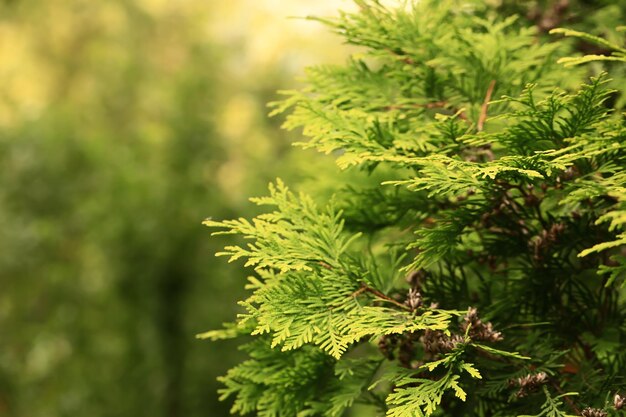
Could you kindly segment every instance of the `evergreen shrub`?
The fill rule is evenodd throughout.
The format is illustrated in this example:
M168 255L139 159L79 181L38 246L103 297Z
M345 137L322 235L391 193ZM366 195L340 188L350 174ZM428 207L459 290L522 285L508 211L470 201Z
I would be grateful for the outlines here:
M626 274L626 126L622 105L626 48L608 39L573 30L555 29L549 34L522 18L501 16L484 2L420 0L389 8L374 0L357 0L358 11L320 20L358 48L345 65L308 68L304 89L284 92L284 100L273 104L275 114L287 112L286 129L301 129L308 140L298 145L332 155L343 172L328 182L335 196L329 200L310 191L292 192L280 179L270 186L268 196L252 199L269 210L255 218L204 222L218 233L238 234L248 241L219 253L255 269L247 285L251 293L235 323L199 337L217 339L249 335L244 347L250 358L222 376L222 397L235 399L231 412L269 417L343 416L356 404L366 404L387 417L440 416L618 416L626 410L626 311L624 285ZM582 56L580 44L601 52Z

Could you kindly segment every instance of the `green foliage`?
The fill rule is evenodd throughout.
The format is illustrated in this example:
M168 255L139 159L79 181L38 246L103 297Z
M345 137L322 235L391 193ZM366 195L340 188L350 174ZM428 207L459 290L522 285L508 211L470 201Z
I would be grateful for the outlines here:
M259 382L273 379L272 365L257 363L246 369L247 376L227 375L222 381L237 395L233 412L257 412L261 415L329 415L310 404L339 405L331 415L360 402L370 406L378 413L393 417L470 415L475 416L557 416L602 413L608 396L624 394L626 354L618 348L626 339L626 301L623 285L626 268L626 121L617 108L624 85L611 79L611 62L595 62L595 73L556 64L557 59L576 53L566 40L541 37L542 28L515 18L498 19L485 4L468 1L414 1L390 9L377 1L356 1L359 11L321 20L359 49L344 66L309 68L303 90L286 92L286 100L273 104L276 113L288 111L285 128L301 128L309 140L299 145L332 155L343 173L331 175L324 196L335 195L321 207L315 195L291 193L282 182L270 186L270 197L252 200L277 209L249 220L206 221L206 225L253 240L248 245L230 246L221 254L255 267L256 276L250 279L252 292L235 327L268 342L250 351L253 359L269 348L274 361L328 353L329 367L317 368L315 359L304 359L311 373L303 386L283 379L265 390L275 401L260 403ZM356 366L346 389L324 383L331 367ZM368 361L378 354L377 371L360 374L354 359ZM576 35L621 51L614 43L588 35ZM293 385L299 388L292 401L285 399Z
M570 66L596 61L617 61L626 62L626 49L614 43L600 37L578 31L559 28L550 31L551 34L562 34L565 36L569 36L578 38L607 49L611 51L611 55L586 55L582 57L566 57L559 60L560 63ZM619 26L616 31L622 32L626 31L626 26Z
M533 40L534 29L516 26L515 17L499 22L479 15L480 5L461 2L436 5L432 2L415 3L410 9L389 10L374 2L360 3L363 12L358 14L343 14L337 20L321 20L343 35L350 44L370 47L351 59L347 67L321 67L308 69L306 80L309 86L302 91L286 91L290 98L275 104L277 113L295 107L284 126L289 129L304 127L304 133L311 140L300 144L306 148L313 147L327 153L340 150L344 153L337 161L342 168L384 156L407 155L427 155L444 146L455 152L456 138L469 128L442 114L433 121L431 116L438 110L468 117L477 122L489 86L494 83L490 95L508 94L541 77L550 85L556 83L554 68L555 44L538 44Z
M319 210L310 197L303 194L295 196L279 180L277 186L270 185L270 197L253 199L258 204L277 206L277 211L260 215L251 222L244 220L217 222L208 219L205 224L212 227L225 227L229 231L216 233L237 233L256 242L245 247L231 246L217 255L229 255L232 261L242 257L249 259L246 264L255 266L262 280L252 278L250 288L254 289L253 295L242 303L248 313L239 317L244 322L250 320L257 324L252 334L273 333L272 347L279 345L285 350L293 350L311 342L339 359L349 346L362 338L430 329L445 330L455 312L434 309L416 317L409 311L397 311L388 307L365 305L370 297L360 297L364 292L394 305L403 305L394 300L381 297L375 286L380 282L373 279L356 252L349 252L350 244L360 235L346 236L343 232L343 223L340 212L335 211L332 202L323 210Z
M387 397L387 403L392 406L387 415L392 417L429 416L438 408L446 391L451 390L455 396L462 401L467 401L467 394L459 384L459 380L464 372L468 374L475 379L483 379L480 373L473 364L462 361L465 345L460 344L441 359L422 365L419 369L427 369L430 373L440 367L445 368L445 374L437 378L416 378L412 372L400 368L397 376L392 380L397 388ZM497 353L497 349L490 352ZM521 358L517 354L512 356Z
M576 393L567 393L561 394L553 398L549 392L545 387L543 390L545 394L546 398L546 402L542 405L540 413L535 416L524 415L519 417L572 417L572 415L566 413L560 410L563 403L562 398L567 396L576 395Z
M311 348L305 348L286 354L269 348L261 339L246 347L251 351L251 359L230 370L223 380L227 387L221 391L222 399L236 393L236 399L231 411L243 414L253 411L258 411L258 416L286 416L295 415L306 407L309 401L317 396L317 391L323 387L322 381L327 377L328 371L332 369L332 360L320 350Z

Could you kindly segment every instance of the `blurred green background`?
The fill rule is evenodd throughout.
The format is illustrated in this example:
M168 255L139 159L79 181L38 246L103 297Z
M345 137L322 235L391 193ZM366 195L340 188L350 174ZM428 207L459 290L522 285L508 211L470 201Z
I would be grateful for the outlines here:
M347 2L328 0L282 2L278 1L131 0L13 0L0 4L0 417L113 416L227 416L228 404L218 403L216 378L241 359L234 343L197 341L194 334L214 328L234 318L245 280L244 272L212 256L228 241L210 237L200 221L209 216L220 218L250 215L248 196L263 194L269 181L279 175L288 175L299 162L290 153L292 139L278 129L280 119L268 119L266 103L276 97L275 90L292 86L305 65L336 60L343 55L339 40L314 22L286 18L291 15L330 14Z

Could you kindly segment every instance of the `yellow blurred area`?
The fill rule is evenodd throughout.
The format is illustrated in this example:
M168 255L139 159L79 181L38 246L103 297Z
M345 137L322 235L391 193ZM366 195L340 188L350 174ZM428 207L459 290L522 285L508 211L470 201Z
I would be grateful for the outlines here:
M0 26L0 78L2 87L2 100L0 110L0 124L7 127L18 117L36 114L47 100L49 84L45 78L46 72L41 70L32 54L28 39L23 37L19 31L10 24L3 22ZM36 78L39 82L33 82Z
M180 32L191 32L211 43L225 48L225 57L229 62L230 75L243 78L281 67L298 72L305 66L321 61L332 62L344 56L344 50L337 48L338 39L318 23L305 20L306 16L333 15L338 6L347 9L355 8L351 1L317 0L292 0L285 2L276 0L212 2L193 1L141 0L131 3L116 1L95 2L87 0L50 0L36 3L36 9L29 9L30 18L28 22L7 18L0 21L0 78L3 87L0 98L0 126L8 126L22 118L34 118L60 95L68 94L76 101L92 99L98 88L86 74L71 71L79 64L70 60L61 68L53 68L48 63L50 58L76 55L96 65L106 63L107 71L113 71L129 59L127 49L110 47L111 43L133 42L124 36L131 33L137 19L149 17L164 23L160 31L153 33L140 46L148 49L147 55L165 74L175 72L186 64L186 50L179 45L186 34ZM65 85L57 83L63 77L71 77L72 91L57 91ZM146 101L155 102L162 98L155 90L152 97L146 97ZM98 41L94 44L87 41L98 34ZM26 2L22 9L34 7Z
M239 44L242 48L233 56L239 58L234 69L241 71L257 71L286 62L293 69L320 62L323 56L323 62L334 62L340 57L344 56L345 50L336 47L339 39L326 30L318 23L305 20L307 16L335 16L337 9L352 10L356 7L353 2L345 0L323 0L319 1L301 0L284 1L276 0L253 1L223 2L216 8L212 28L212 38L231 46Z

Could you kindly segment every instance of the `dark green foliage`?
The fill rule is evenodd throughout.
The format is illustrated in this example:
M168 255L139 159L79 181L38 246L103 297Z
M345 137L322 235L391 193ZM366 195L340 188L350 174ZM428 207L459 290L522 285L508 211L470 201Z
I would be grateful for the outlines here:
M285 127L302 129L310 140L300 145L336 156L339 167L350 170L328 182L336 197L321 207L307 193L293 194L279 181L270 187L270 197L254 200L277 208L250 221L209 221L205 224L251 239L248 245L227 247L223 255L245 259L257 272L248 285L253 294L241 304L248 310L229 329L205 334L213 339L251 333L260 339L247 347L252 359L224 376L225 395L235 397L234 413L258 412L261 416L337 416L356 403L369 404L377 413L395 417L430 416L519 416L619 415L619 400L626 389L626 355L621 347L626 341L626 302L623 284L626 277L626 121L615 107L625 92L618 65L624 65L623 46L578 32L556 31L613 49L611 57L566 58L577 53L566 40L543 37L541 28L515 18L498 19L482 2L419 0L394 9L363 0L358 13L322 20L353 44L363 47L344 67L310 68L304 90L285 92L287 99L274 105L277 112L289 111ZM337 368L353 370L345 385ZM594 61L591 75L578 65Z

